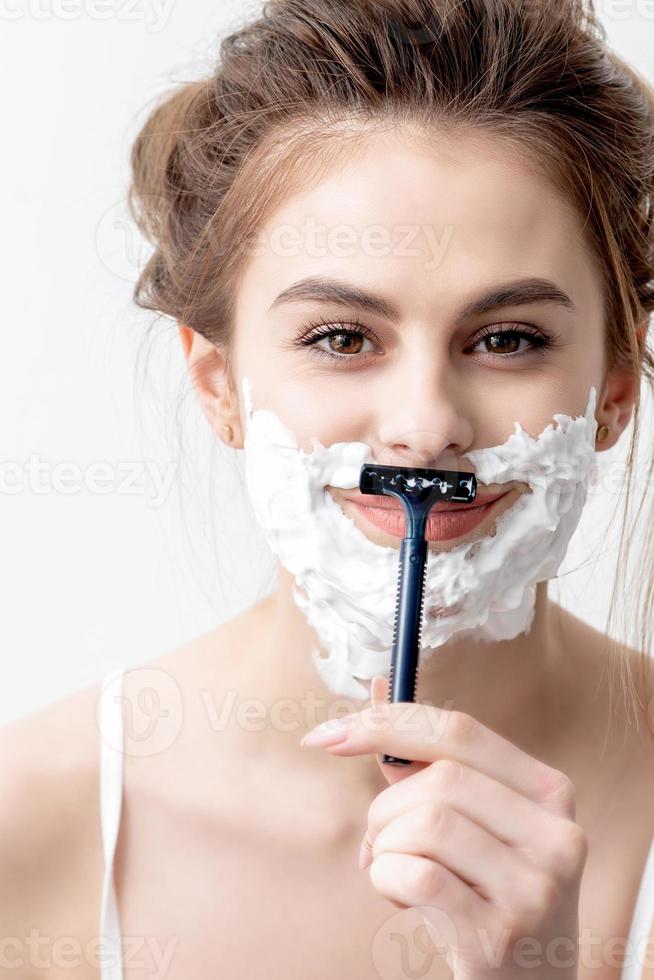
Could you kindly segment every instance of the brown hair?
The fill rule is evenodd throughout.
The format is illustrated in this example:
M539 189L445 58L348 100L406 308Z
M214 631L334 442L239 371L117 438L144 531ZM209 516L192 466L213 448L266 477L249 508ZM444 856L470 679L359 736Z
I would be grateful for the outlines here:
M129 207L139 229L156 247L135 285L135 304L188 325L229 355L238 282L250 238L293 186L318 178L334 157L360 144L362 133L401 122L428 133L431 127L484 132L505 139L545 172L577 209L603 281L606 367L620 366L654 383L654 359L645 344L645 332L654 303L654 92L647 81L609 49L591 0L334 0L268 0L258 18L222 39L217 65L209 77L182 84L154 107L132 146ZM639 675L646 691L654 594L654 568L638 568L635 582L626 579L626 559L634 534L626 535L630 495L628 482L616 569L626 597L639 604ZM638 390L626 471L632 476L637 449L640 395ZM633 683L625 656L618 656L624 692ZM617 606L614 586L606 631ZM610 651L617 655L622 648L609 637ZM650 452L647 486L651 480L654 458ZM654 540L649 539L647 555L654 559Z

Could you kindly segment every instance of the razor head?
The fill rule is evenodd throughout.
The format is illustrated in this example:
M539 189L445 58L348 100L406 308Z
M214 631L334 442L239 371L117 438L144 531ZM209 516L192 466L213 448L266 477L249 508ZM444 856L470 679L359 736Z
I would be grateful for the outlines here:
M364 464L360 472L359 487L361 494L380 495L390 495L416 503L428 503L432 504L438 500L469 503L475 499L477 488L476 478L474 473L433 469L369 464Z

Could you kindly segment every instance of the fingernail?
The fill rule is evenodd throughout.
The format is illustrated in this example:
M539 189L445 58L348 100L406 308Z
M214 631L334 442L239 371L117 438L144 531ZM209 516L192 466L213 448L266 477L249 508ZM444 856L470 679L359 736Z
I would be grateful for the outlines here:
M341 718L332 719L322 723L306 734L301 741L299 745L320 746L324 746L336 744L346 739L351 728L353 728L355 723L352 716L345 716Z
M372 863L372 853L370 847L368 847L364 841L360 846L359 859L359 869L364 869Z

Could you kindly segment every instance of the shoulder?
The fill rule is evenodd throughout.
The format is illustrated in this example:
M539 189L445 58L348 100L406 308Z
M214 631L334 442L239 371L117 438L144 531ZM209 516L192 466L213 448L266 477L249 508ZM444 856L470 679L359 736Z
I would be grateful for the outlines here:
M102 867L98 788L98 734L96 707L99 689L96 685L62 699L0 727L0 879L0 917L4 934L13 936L17 949L12 949L12 957L23 955L26 979L36 973L29 965L30 943L26 942L31 930L37 929L43 937L65 934L82 940L85 933L92 934L95 926L93 911L100 906Z
M4 934L13 936L24 953L31 928L40 930L42 935L65 935L84 943L97 935L104 868L100 806L101 728L102 679L92 685L0 727L0 881L0 918ZM126 732L135 735L128 747L137 763L147 758L137 712L151 713L158 703L164 718L166 701L188 709L188 716L198 715L197 698L219 666L236 660L254 610L250 610L155 658L124 670L121 715ZM27 979L41 974L26 967L20 975Z
M3 852L22 839L36 845L40 836L48 835L49 843L61 845L78 824L80 813L86 812L94 800L98 768L98 727L95 715L100 685L95 685L35 711L0 728L0 787L3 803L0 813L0 847Z
M621 647L622 653L617 655L623 658L622 670L617 678L616 687L619 692L624 691L625 709L628 715L628 725L633 724L640 737L641 745L654 766L654 656L646 656L635 647Z
M233 618L151 660L133 665L125 670L120 693L121 699L125 794L132 799L171 812L188 804L182 786L191 794L198 759L210 752L218 731L222 733L220 758L227 761L229 722L240 685L239 674L244 661L243 653L254 645L253 630L257 614L253 608Z
M121 687L125 713L125 731L128 739L131 733L130 722L134 722L134 733L137 739L138 718L144 723L149 713L163 717L165 709L177 707L186 716L196 713L202 706L202 693L229 685L242 658L243 651L249 647L259 612L259 606L255 606L154 658L130 666L125 669Z
M560 607L557 611L563 629L561 634L575 649L575 670L581 669L583 674L581 678L584 695L595 707L604 720L617 721L621 737L625 732L639 736L644 751L650 750L654 759L654 656L646 655L637 648L616 640Z
M0 789L3 805L0 809L0 854L11 852L18 840L37 845L41 837L44 846L56 847L75 837L83 820L99 818L99 791L101 743L101 705L102 679L94 684L0 727ZM186 701L194 687L219 660L227 661L235 652L246 617L237 617L155 658L124 669L121 687L123 694L142 695L154 691L162 696L172 685Z
M225 690L232 687L245 656L261 643L263 634L262 623L269 607L270 596L205 632L155 658L129 667L125 672L122 687L128 712L139 709L139 701L147 712L146 692L153 696L152 707L169 699L173 704L178 698L183 710L193 713L202 707L202 695L210 691Z
M579 798L587 801L587 817L605 827L611 826L611 833L620 834L625 826L631 826L634 854L638 856L649 847L654 831L654 796L651 791L654 774L654 660L643 656L637 648L619 642L567 612L561 615L561 634L566 659L565 674L572 696L569 702L570 734L564 741L569 770L579 791Z

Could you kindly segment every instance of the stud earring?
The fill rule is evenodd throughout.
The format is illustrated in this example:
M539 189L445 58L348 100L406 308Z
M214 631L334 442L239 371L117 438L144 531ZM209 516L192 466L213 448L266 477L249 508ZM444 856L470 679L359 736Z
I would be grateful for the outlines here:
M223 431L225 434L225 441L229 443L233 440L234 435L232 427L227 424L223 426Z
M608 437L610 430L608 426L602 425L597 432L596 437L596 441L599 442L604 440Z

